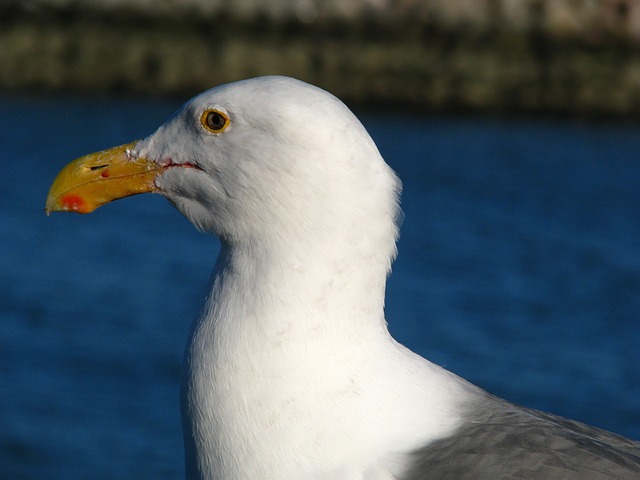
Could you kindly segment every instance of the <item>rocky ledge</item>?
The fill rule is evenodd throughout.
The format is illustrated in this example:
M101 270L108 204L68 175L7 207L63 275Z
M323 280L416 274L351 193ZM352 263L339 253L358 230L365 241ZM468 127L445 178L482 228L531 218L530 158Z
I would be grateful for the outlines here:
M218 84L247 77L268 74L291 75L323 87L354 104L375 104L434 111L477 111L575 114L640 117L640 1L575 2L547 0L471 0L385 2L368 0L350 2L299 0L223 2L190 0L125 2L117 0L51 0L23 2L0 1L0 88L189 95ZM591 10L576 10L581 3L593 5Z

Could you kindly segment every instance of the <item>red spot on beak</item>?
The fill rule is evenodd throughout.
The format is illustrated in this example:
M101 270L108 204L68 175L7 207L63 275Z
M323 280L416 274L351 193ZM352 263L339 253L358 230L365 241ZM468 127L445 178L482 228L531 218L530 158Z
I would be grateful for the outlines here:
M100 176L103 178L108 178L110 175L110 173L108 169L104 169L101 173Z
M65 210L76 211L80 211L85 204L85 201L80 197L76 195L67 195L61 198L61 203Z

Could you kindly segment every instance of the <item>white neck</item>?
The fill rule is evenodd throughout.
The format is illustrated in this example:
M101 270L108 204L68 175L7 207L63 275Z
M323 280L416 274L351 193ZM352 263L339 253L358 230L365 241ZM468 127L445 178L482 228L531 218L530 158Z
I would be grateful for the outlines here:
M264 257L265 252L244 248L224 247L215 269L211 292L200 318L195 322L185 358L182 401L188 479L317 478L390 478L400 455L455 428L455 400L451 387L443 387L448 374L404 349L389 336L383 315L385 268L373 273L370 267L366 277L356 268L369 261L351 262L352 270L341 270L339 259L321 264L335 266L319 274L308 251L305 264L299 264L293 254L276 261ZM286 292L296 292L296 296L287 296Z

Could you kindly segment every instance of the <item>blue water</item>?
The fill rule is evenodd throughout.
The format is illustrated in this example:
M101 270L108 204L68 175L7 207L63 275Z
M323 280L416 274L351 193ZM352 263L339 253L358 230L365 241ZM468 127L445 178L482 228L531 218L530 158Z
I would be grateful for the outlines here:
M386 159L404 180L403 206L405 215L398 259L388 288L387 315L393 335L429 359L514 402L566 415L640 440L640 126L579 123L568 121L425 118L378 111L361 115ZM189 323L197 308L219 247L215 239L199 233L161 198L148 194L112 203L87 216L56 214L47 219L43 211L46 192L58 169L76 156L142 137L152 131L180 102L131 99L0 97L0 479L172 479L184 476L178 404L179 369Z

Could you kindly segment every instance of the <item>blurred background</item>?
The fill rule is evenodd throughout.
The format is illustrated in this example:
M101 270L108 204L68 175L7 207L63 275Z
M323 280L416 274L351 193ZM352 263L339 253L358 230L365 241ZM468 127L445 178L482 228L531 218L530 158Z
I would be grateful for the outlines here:
M444 110L552 112L595 114L637 115L640 105L640 56L640 1L634 0L320 0L1 0L0 5L0 86L7 88L101 92L126 92L187 95L235 79L277 72L319 84L344 99L361 103L373 101L395 106Z
M566 416L640 440L640 122L640 0L274 0L164 0L0 0L0 427L0 479L171 479L184 477L178 398L181 359L190 321L198 310L219 247L216 239L199 233L160 197L146 194L110 204L89 215L44 215L44 200L55 174L72 158L148 135L192 95L217 84L263 74L288 74L325 88L344 100L357 114L404 183L400 253L388 284L387 317L392 335L428 359L511 401Z

